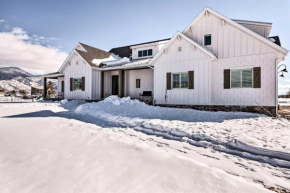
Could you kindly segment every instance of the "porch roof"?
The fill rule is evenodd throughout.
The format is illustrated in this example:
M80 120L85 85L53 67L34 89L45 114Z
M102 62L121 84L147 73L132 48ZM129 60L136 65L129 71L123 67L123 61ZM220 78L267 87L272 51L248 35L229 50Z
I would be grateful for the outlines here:
M146 58L144 59L134 59L129 62L118 63L116 64L107 65L105 64L99 68L98 69L102 70L125 69L135 69L148 67L148 64L152 58Z
M41 77L46 78L53 78L64 77L64 74L59 72L55 72L53 73L52 73L41 75Z

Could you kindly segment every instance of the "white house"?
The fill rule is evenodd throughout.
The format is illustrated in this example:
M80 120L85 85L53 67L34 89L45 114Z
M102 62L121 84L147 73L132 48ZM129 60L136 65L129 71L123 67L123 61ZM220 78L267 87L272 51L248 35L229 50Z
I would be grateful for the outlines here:
M44 77L48 78L59 78L59 92L63 92L66 99L74 99L99 100L111 95L128 96L132 98L139 98L140 93L146 91L150 93L156 105L184 105L193 107L212 108L239 108L250 110L268 109L271 113L276 114L277 100L277 64L282 61L289 51L282 47L278 36L269 37L272 23L237 20L232 20L207 7L181 32L177 32L172 38L168 39L127 46L112 49L108 52L81 43L77 44L57 73Z

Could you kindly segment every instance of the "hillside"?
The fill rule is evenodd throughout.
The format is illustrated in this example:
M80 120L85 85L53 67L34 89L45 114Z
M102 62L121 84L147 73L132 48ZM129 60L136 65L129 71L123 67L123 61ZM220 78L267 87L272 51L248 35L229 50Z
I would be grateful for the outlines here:
M22 77L32 77L33 75L26 71L17 67L3 67L1 68L0 69L0 80L5 80L12 79L19 76Z
M39 76L33 75L28 72L17 67L2 67L4 68L0 68L0 87L5 89L6 91L19 90L24 90L28 93L32 92L31 91L31 86L43 86L43 81L41 77ZM55 89L57 89L57 80L50 80L54 83Z

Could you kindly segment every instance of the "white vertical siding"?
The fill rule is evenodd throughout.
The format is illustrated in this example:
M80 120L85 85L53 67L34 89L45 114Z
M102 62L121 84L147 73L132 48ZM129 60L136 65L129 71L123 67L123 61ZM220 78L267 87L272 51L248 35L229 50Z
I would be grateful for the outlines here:
M182 104L187 105L191 104L202 105L207 105L211 103L211 69L211 62L209 56L204 53L198 49L194 49L189 42L183 39L177 40L171 45L166 54L164 54L156 61L154 65L155 71L155 83L154 87L155 92L154 97L156 101L156 104ZM194 89L174 89L166 91L166 72L187 72L192 70L194 71ZM178 47L182 46L182 51L178 53ZM165 96L167 93L167 100L165 100Z
M153 43L138 45L139 46L134 46L130 47L132 48L132 59L136 59L140 58L138 56L138 51L143 50L145 50L152 49L153 53L152 53L154 57L157 54L168 41L168 40L165 41L157 42ZM150 57L152 57L151 55Z
M275 61L277 57L277 51L268 46L242 31L232 26L227 23L223 24L222 20L210 14L208 16L204 16L187 31L185 35L202 45L203 41L204 35L210 33L212 36L212 45L206 48L210 50L218 57L218 61L212 62L202 51L190 51L187 41L182 41L176 40L168 49L168 53L161 56L155 63L155 98L157 104L187 104L196 105L205 104L216 105L261 106L275 106L276 96L275 92L276 86L276 66ZM224 89L224 77L223 73L224 69L243 68L248 67L261 67L261 88L252 88ZM168 96L167 101L165 101L166 89L166 72L184 72L182 71L194 70L194 90L182 89L174 89L166 91ZM178 45L186 48L183 53L176 52Z
M58 90L57 88L58 93L61 92L62 88L62 86L61 82L64 81L64 77L58 77Z
M229 105L252 106L275 106L275 97L276 99L275 90L275 58L276 56L273 52L268 54L263 54L251 56L237 57L232 58L228 59L221 59L213 63L212 68L212 101L214 105ZM261 67L261 88L242 88L224 89L224 79L223 74L224 69L242 68L246 68L248 67L250 68L255 67Z
M245 27L266 38L268 38L268 31L270 31L269 28L270 27L259 25L250 24L240 23L240 25L243 25Z
M192 32L189 30L184 34L198 43L203 44L203 38L206 33L212 33L212 44L210 48L218 57L219 59L223 58L236 57L250 55L255 55L263 53L275 53L275 50L267 46L263 43L257 40L249 35L225 22L225 25L222 24L222 20L211 14L209 16L205 16L200 19L194 26L191 26ZM205 25L209 23L212 25Z
M101 72L96 70L93 70L92 73L92 99L95 100L99 100L100 98L100 91L101 93L100 89L101 77Z
M68 99L80 99L91 100L92 98L92 70L90 66L83 61L81 57L75 54L72 58L70 62L70 66L69 64L64 71L65 77L65 98ZM80 77L85 77L85 91L70 91L70 78L82 78ZM78 64L75 63L78 62Z
M144 91L152 91L152 96L153 94L153 83L154 79L153 70L151 69L142 69L140 70L131 70L125 71L125 96L129 96L132 98L139 98L139 93L141 93ZM136 79L140 79L140 88L136 88Z

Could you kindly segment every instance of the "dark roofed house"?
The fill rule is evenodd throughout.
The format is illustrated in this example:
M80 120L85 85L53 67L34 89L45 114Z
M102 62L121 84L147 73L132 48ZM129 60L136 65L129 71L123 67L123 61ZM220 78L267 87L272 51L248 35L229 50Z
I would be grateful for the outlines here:
M276 113L277 101L277 73L273 69L277 62L281 62L288 52L282 45L278 36L269 37L273 23L265 22L231 19L207 7L181 32L178 32L171 38L113 48L109 52L82 43L78 43L60 68L57 74L46 75L44 79L54 77L59 80L59 88L64 94L64 98L69 99L100 100L111 95L126 96L133 98L141 98L145 96L151 99L156 105L187 105L191 106L200 105L205 109L211 106L238 106L256 110L257 104L267 108L269 112Z

